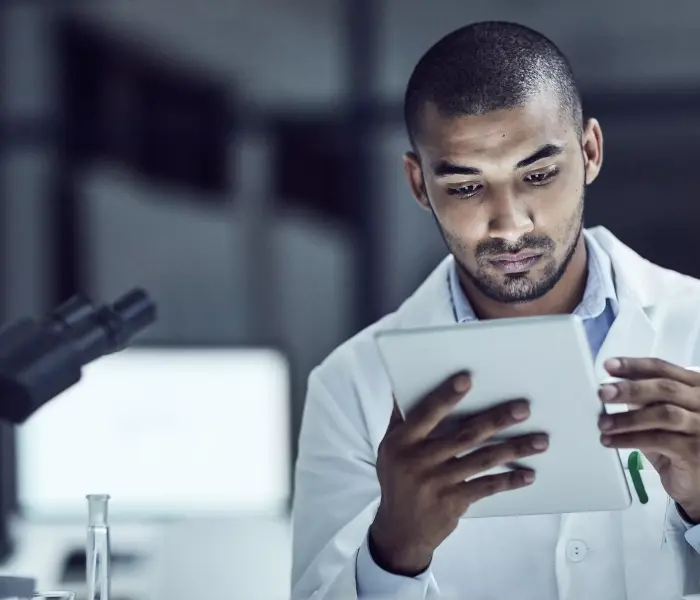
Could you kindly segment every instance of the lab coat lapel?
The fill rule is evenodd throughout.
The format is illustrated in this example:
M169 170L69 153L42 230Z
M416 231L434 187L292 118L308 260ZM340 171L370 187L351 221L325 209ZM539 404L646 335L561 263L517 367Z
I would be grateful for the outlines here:
M641 258L623 245L606 230L597 228L591 231L611 259L618 303L618 314L595 360L595 370L598 381L602 382L611 379L604 366L606 359L616 357L648 357L654 355L658 344L659 337L657 330L650 317L653 309L652 301L645 285L644 271L640 269ZM611 413L628 411L627 405L613 405L606 406L607 411ZM623 450L619 453L625 465L631 450Z
M653 298L649 288L649 275L646 269L647 264L642 258L620 242L606 229L600 227L589 230L609 256L611 260L618 302L618 314L595 360L596 373L600 381L609 377L603 366L606 359L619 356L640 357L653 356L657 345L657 331L650 317L653 310Z
M631 290L620 287L618 291L619 312L601 348L595 361L595 371L600 381L609 377L604 367L604 363L608 358L617 357L645 357L652 356L657 336L657 332L647 313Z

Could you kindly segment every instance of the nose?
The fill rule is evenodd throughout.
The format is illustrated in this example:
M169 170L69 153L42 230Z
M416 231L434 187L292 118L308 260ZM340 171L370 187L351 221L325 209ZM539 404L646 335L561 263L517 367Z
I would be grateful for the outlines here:
M493 196L491 200L492 210L489 225L489 237L503 239L513 243L517 242L522 236L534 230L534 223L526 207L520 202L510 193L503 193L498 195Z

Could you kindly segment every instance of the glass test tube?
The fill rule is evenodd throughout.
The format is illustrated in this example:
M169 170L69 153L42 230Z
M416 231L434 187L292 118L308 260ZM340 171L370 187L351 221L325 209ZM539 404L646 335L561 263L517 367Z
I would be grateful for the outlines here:
M89 515L87 533L86 560L87 587L88 591L87 600L110 600L111 573L110 568L110 535L108 521L108 507L109 495L87 495Z

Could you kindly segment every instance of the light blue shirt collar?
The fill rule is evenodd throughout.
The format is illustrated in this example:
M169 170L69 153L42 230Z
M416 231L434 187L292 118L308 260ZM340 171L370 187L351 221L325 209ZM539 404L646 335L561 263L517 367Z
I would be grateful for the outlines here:
M582 300L574 312L584 321L600 317L605 311L609 303L615 315L617 314L618 304L611 261L608 255L593 237L584 229L584 237L587 249L588 259L588 276L586 286ZM477 319L469 301L463 291L459 282L456 262L453 262L448 272L448 282L456 319L458 323L473 321Z

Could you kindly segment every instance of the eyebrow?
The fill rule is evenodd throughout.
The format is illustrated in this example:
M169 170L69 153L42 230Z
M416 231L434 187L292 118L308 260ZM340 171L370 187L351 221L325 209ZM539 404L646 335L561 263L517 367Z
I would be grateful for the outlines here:
M560 145L550 144L546 144L531 155L517 163L516 169L520 169L528 166L542 159L554 157L563 153L564 147Z
M477 168L463 165L458 165L446 160L439 160L433 167L433 172L437 178L455 175L478 175L483 174L481 170ZM517 163L515 169L521 169L530 165L542 159L554 157L563 153L564 147L560 145L552 144L546 144L530 155Z

